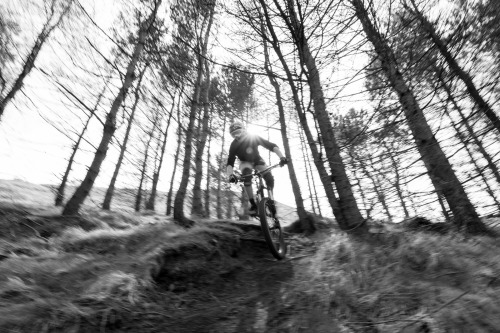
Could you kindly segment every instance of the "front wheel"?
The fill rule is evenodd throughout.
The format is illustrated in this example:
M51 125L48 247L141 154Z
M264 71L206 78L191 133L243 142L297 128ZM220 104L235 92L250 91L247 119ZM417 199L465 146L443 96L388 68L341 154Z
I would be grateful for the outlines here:
M259 215L261 226L262 231L271 253L276 259L280 260L286 257L286 245L282 229L278 219L276 218L275 214L275 210L274 203L269 202L269 198L265 198L259 202Z

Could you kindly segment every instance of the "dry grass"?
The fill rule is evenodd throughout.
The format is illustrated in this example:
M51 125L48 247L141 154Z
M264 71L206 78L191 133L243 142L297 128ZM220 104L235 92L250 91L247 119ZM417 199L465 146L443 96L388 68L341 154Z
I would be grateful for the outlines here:
M189 256L197 259L180 264L175 258L180 254L199 250L202 254L219 254L219 261L230 256L231 246L239 246L234 241L234 227L203 223L188 231L180 228L161 217L144 222L142 218L134 214L109 215L103 220L97 213L78 220L95 226L86 230L73 224L65 228L59 224L60 230L49 238L25 237L13 240L1 239L0 248L3 258L0 263L0 331L12 331L76 330L80 327L110 327L134 308L143 306L148 303L143 298L145 292L155 284L178 281L181 275L189 276L195 269L198 277L209 273L215 267L200 264L207 261L205 256ZM116 227L118 217L126 220Z
M0 194L9 200L0 207L0 332L46 332L50 331L73 332L116 330L123 318L150 313L167 318L153 298L158 297L158 287L169 290L168 295L182 299L182 292L194 284L202 288L241 264L233 256L238 249L237 228L227 222L199 221L192 230L183 230L161 215L142 215L123 210L119 212L104 212L86 207L82 218L59 218L57 210L46 205L43 193L52 200L45 187L31 187L23 183L6 185L0 181ZM294 265L294 276L280 287L277 304L281 317L286 316L288 331L297 333L306 326L310 332L497 332L500 325L500 246L497 239L477 236L468 238L452 232L442 235L426 232L404 231L396 229L380 232L372 243L354 240L336 230L330 229L331 235L317 245L316 253L288 263ZM485 221L491 226L499 226L497 219ZM304 239L304 248L313 247Z
M314 311L329 314L316 320L316 327L326 326L348 332L497 332L500 325L500 275L499 246L496 239L481 237L466 238L456 234L446 236L434 235L427 233L390 232L380 235L376 244L360 243L340 234L333 234L311 261L310 270L301 274L294 296L295 302L309 304L305 312Z

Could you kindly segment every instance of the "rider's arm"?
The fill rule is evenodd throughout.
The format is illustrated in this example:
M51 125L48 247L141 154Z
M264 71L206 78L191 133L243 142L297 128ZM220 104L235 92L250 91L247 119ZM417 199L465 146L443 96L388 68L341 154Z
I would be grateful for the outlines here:
M259 136L256 136L256 140L258 144L264 147L269 150L274 152L278 154L275 150L276 148L279 152L279 149L277 145ZM283 156L282 154L280 157ZM281 152L280 153L281 155Z
M234 144L231 144L230 149L229 147L229 152L228 156L227 163L226 173L228 177L233 174L233 169L236 157L235 151Z
M230 177L233 173L233 166L231 165L227 165L226 171L227 177Z
M280 159L285 157L277 146L275 146L273 150L273 152L277 154Z

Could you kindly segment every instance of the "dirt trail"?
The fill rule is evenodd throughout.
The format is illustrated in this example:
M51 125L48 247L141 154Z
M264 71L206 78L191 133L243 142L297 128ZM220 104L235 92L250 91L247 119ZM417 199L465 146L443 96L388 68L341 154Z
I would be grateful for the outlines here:
M315 251L314 240L288 236L291 253L285 260L277 261L271 255L257 225L243 225L245 233L241 238L241 246L235 259L238 262L231 271L223 273L220 280L210 281L201 281L201 285L193 285L185 291L175 293L170 291L160 294L151 295L157 305L167 309L168 316L158 317L153 310L150 318L135 318L121 327L122 330L148 332L221 332L302 332L301 326L296 326L297 321L305 322L300 316L300 311L295 292L290 292L293 288L295 278L310 266L310 255ZM310 323L302 329L314 327L314 323Z

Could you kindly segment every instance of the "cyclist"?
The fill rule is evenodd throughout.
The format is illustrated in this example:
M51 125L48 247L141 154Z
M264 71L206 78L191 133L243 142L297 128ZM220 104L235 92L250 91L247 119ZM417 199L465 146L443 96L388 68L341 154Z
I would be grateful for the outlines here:
M236 156L240 161L239 168L243 176L245 189L249 199L250 206L249 213L252 216L257 214L257 206L253 194L251 179L252 169L259 171L266 169L267 165L259 154L258 147L260 145L277 154L280 159L280 165L282 166L288 163L287 159L284 156L277 145L268 141L257 135L248 133L241 122L236 120L230 125L229 130L231 135L234 139L230 146L226 171L229 182L236 182L236 177L233 172L234 164ZM273 199L274 178L270 171L262 175L269 190L270 201Z

